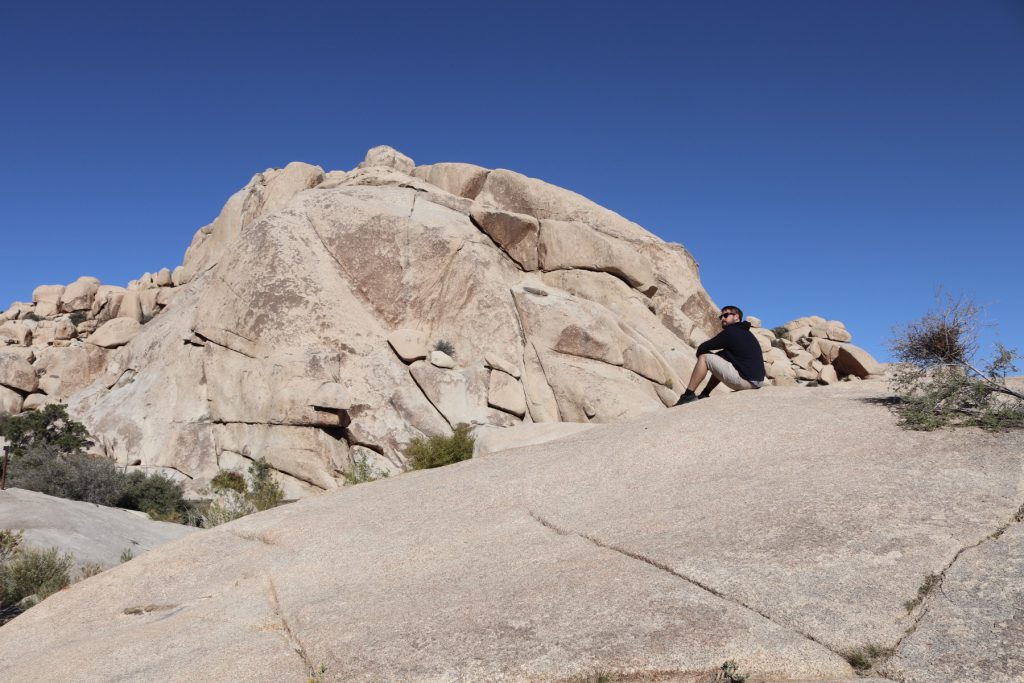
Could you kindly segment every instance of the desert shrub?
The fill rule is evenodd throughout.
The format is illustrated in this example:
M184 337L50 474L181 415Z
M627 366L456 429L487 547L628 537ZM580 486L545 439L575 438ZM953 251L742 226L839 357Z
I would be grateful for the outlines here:
M50 405L35 413L0 418L0 434L12 443L8 482L12 486L40 492L53 496L142 511L164 521L180 521L186 514L188 505L181 485L161 474L136 471L126 474L107 458L89 456L83 451L92 445L88 432L82 424L70 419L63 405Z
M446 354L452 358L455 358L455 347L450 341L442 339L436 342L434 346L434 350L440 351Z
M978 358L981 307L968 299L939 296L936 307L920 319L894 331L889 347L899 363L891 374L891 385L899 400L895 407L902 426L917 430L931 430L948 426L975 426L994 430L1024 427L1024 395L1007 387L1006 376L1016 370L1017 352L998 343L990 359Z
M892 649L873 644L868 644L864 646L853 648L842 653L844 657L855 670L862 672L870 669L880 660L890 657L893 653Z
M239 472L231 470L220 470L217 474L211 481L211 489L216 492L233 491L240 493L244 493L247 487L247 483L244 476Z
M11 619L21 610L11 610L26 598L33 596L37 601L45 598L70 584L70 570L74 562L70 554L60 552L58 548L38 549L24 546L22 533L5 530L0 533L0 610Z
M103 572L105 569L102 564L91 562L82 565L79 569L77 581L84 580Z
M729 660L724 662L717 673L715 680L721 683L743 683L748 679L748 675L738 673L738 664L733 660Z
M42 320L40 316L34 312L29 312L24 315L20 318L23 320L35 321L38 322Z
M51 446L63 452L76 452L83 451L93 445L86 428L80 423L70 419L64 405L50 404L40 410L20 415L0 417L0 435L9 441L11 456L17 456L31 445L44 445Z
M778 338L783 338L787 331L784 326L778 326L771 329L772 333Z
M149 474L138 471L124 473L109 459L91 456L80 452L62 452L51 445L32 445L20 455L14 458L10 466L9 482L12 486L63 498L142 511L164 521L182 521L187 511L188 503L184 498L184 491L180 484L161 474Z
M205 528L213 527L256 512L272 508L282 503L284 498L283 490L272 478L272 467L262 458L250 463L248 480L239 472L228 470L221 470L211 481L210 499L194 503L189 513L190 523Z
M246 497L252 504L256 511L263 511L280 505L284 497L283 489L272 479L272 468L263 457L250 464L249 471L251 479L249 483L249 489L246 493Z
M346 482L353 485L377 480L388 477L389 473L383 469L377 468L370 463L365 455L354 460L351 470L343 473Z
M411 469L425 469L438 467L466 460L472 457L474 445L474 438L470 432L471 426L461 422L455 428L452 436L433 436L426 439L418 437L413 439L405 451L407 461Z
M8 478L9 485L67 499L85 501L107 506L116 506L123 491L123 475L109 459L92 457L80 452L63 452L51 445L42 444L30 446L11 460Z
M185 500L183 486L169 477L159 473L147 473L140 471L133 471L121 476L121 491L116 506L145 512L155 519L163 521L182 522L190 504Z
M0 564L7 562L13 556L20 546L23 540L23 531L16 532L8 529L0 529Z
M79 325L87 319L87 314L81 311L77 311L70 314L69 319L71 323L77 327Z

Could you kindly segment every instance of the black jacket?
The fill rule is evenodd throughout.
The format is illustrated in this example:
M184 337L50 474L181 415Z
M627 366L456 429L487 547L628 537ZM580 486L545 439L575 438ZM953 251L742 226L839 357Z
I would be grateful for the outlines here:
M737 370L741 377L752 382L763 382L765 378L763 356L758 341L750 331L750 322L742 321L725 327L722 332L699 345L696 352L698 356L718 350L721 357L729 361Z

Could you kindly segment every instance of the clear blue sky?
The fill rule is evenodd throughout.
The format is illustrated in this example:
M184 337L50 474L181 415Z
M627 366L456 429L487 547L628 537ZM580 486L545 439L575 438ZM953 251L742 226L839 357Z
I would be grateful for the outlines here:
M390 144L422 163L461 161L513 169L582 193L695 253L705 286L718 304L736 303L771 326L808 313L844 320L859 344L883 360L890 327L923 314L939 286L976 297L999 324L999 340L1024 350L1024 236L1024 3L1020 0L836 0L720 2L419 2L384 3L183 2L3 3L0 13L0 306L29 298L36 284L68 283L83 274L121 285L147 271L178 265L192 236L253 173L297 159L332 169L353 168L371 145Z

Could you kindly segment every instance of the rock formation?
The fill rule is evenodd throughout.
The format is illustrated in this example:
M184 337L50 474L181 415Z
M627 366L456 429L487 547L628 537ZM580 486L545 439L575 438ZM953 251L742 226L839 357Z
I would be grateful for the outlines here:
M716 395L710 400L603 425L557 440L315 496L183 538L52 596L0 629L0 654L6 681L175 681L463 681L565 683L584 680L710 682L730 659L750 681L986 683L1020 681L1024 654L1021 609L1024 597L1024 524L1021 520L1023 432L904 432L881 400L888 394L882 382L851 382L808 389L794 386ZM877 662L882 678L859 678L846 659L870 646L894 656ZM919 594L931 574L933 591ZM535 423L526 429L569 426Z
M795 319L774 330L763 329L758 318L750 317L751 331L759 341L764 357L766 375L777 385L801 383L805 384L826 385L841 381L866 379L883 375L886 369L864 350L850 343L853 337L842 321L834 320L827 321L818 315Z
M419 166L395 149L378 146L352 172L330 171L299 162L258 174L228 201L216 219L196 233L180 267L145 274L122 289L86 276L71 284L37 287L30 302L17 302L0 316L0 412L16 412L59 400L94 433L98 451L126 466L164 469L196 490L223 468L243 470L250 460L265 456L290 498L339 487L355 450L371 454L371 465L391 472L404 467L403 449L414 437L447 433L459 422L494 427L550 422L602 423L672 406L694 365L694 347L718 330L717 308L700 284L696 262L683 246L664 242L639 226L573 192L506 170L454 163ZM849 375L846 347L828 337L812 329L795 340L813 339L819 363ZM781 369L795 364L786 348L772 348L772 376L785 382Z

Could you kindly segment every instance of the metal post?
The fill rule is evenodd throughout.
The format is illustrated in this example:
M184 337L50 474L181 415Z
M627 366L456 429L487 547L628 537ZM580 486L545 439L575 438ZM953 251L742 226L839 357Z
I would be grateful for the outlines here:
M9 460L9 445L4 440L0 439L0 448L3 452L3 457L2 474L0 474L0 490L6 490L6 482Z

